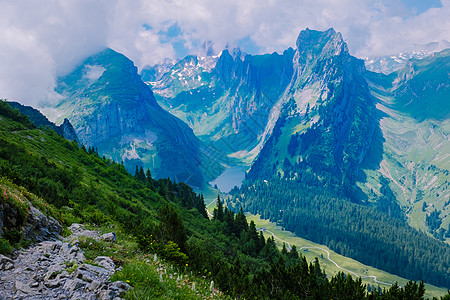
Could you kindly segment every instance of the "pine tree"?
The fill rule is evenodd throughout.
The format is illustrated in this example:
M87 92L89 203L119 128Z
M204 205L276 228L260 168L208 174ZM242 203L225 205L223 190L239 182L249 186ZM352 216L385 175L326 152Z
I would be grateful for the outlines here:
M143 183L145 183L146 179L145 173L143 168L142 165L139 169L139 174L138 179Z
M220 198L220 195L218 195L217 200L217 207L215 210L214 208L213 217L214 220L223 221L224 217L224 213L223 206L222 202Z
M299 257L299 255L297 249L295 245L292 245L291 251L289 253L289 257L291 257L293 259L298 259Z
M139 179L139 168L137 164L135 168L135 173L134 177L137 179Z
M242 231L246 231L248 227L248 225L247 220L243 211L242 207L241 206L239 213L236 214L235 219L235 225L237 236L239 236Z

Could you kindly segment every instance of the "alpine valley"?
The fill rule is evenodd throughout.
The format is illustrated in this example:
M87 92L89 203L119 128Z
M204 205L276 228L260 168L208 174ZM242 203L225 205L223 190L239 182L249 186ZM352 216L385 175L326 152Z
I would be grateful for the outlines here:
M450 290L450 49L412 56L397 64L388 64L380 58L362 60L351 55L341 34L332 29L323 32L307 29L300 32L295 47L280 53L251 55L234 48L215 53L211 43L205 43L201 54L142 68L140 75L132 60L109 48L87 58L69 74L59 78L55 91L59 96L59 101L42 104L38 111L12 103L13 110L0 103L1 121L8 130L0 136L5 145L0 153L1 187L21 195L24 188L28 199L39 196L51 205L52 216L59 221L92 223L102 226L112 224L128 238L118 251L124 269L111 278L125 279L128 268L142 268L148 253L155 253L177 267L177 272L189 272L209 281L221 290L216 296L252 299L341 299L424 299L424 284L412 283L383 289L366 286L342 273L332 276L321 269L318 258L309 265L297 248L284 245L277 249L274 236L264 239L264 228L257 229L253 221L247 222L245 214L264 218L301 238L327 247L335 252L364 264L404 278ZM133 277L131 284L137 292L127 292L127 298L140 299L151 279ZM217 206L211 213L206 210L204 200L213 204L218 193ZM119 253L130 244L139 257ZM158 297L172 293L169 287L163 286ZM10 225L3 232L19 231L20 226ZM46 140L53 145L47 149L38 142ZM27 166L30 162L40 170L33 173ZM163 277L158 273L153 281L164 283ZM222 181L230 181L235 188L226 188ZM197 293L195 284L188 289ZM156 254L153 263L159 267Z
M450 204L449 174L450 160L449 120L450 52L446 50L421 59L412 59L403 67L388 75L366 71L363 61L351 56L341 35L333 30L319 32L306 29L298 37L295 49L288 49L281 54L248 55L237 49L222 51L221 55L203 57L189 56L171 66L145 67L141 76L152 86L159 104L186 122L198 137L247 167L246 179L241 188L232 190L229 206L260 214L303 237L329 246L337 252L396 274L415 279L424 278L424 270L419 261L436 247L440 249L434 258L437 263L434 273L442 279L433 282L439 285L448 285ZM432 278L431 272L425 278Z

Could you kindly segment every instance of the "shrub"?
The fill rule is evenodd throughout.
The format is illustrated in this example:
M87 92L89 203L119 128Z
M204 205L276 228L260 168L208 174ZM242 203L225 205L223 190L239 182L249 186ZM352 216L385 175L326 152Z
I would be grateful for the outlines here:
M0 239L0 254L8 254L12 253L13 249L13 248L10 244L8 240L1 238Z

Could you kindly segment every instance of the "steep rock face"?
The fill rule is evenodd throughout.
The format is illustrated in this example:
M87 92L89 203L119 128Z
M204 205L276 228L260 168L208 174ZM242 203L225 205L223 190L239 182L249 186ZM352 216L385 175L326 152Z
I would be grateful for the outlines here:
M191 185L199 187L222 171L219 160L221 156L201 143L186 124L163 109L158 105L151 90L141 79L133 62L122 55L110 49L105 50L91 57L70 74L60 79L57 90L65 98L55 108L59 113L55 120L70 119L81 142L87 146L96 146L100 153L118 161L124 161L126 167L132 172L137 164L150 169L156 177L170 177L178 181L186 181Z
M203 69L202 75L195 75L198 81L191 84L186 81L182 89L177 89L178 83L191 70L190 66L199 65L198 57L187 57L181 61L157 82L151 83L158 96L158 101L171 112L181 118L193 128L194 132L204 140L213 141L214 145L223 152L232 156L244 158L257 152L250 153L257 145L262 143L266 136L265 130L272 109L282 96L293 75L292 59L294 51L290 48L281 55L276 53L265 55L258 55L254 56L243 53L238 49L231 50L224 50L217 59L213 69ZM181 65L185 67L180 70Z
M297 47L294 57L294 74L279 117L270 138L264 146L249 173L249 178L269 178L275 174L288 178L295 178L298 171L310 167L318 174L325 172L337 177L341 181L353 185L360 174L360 165L366 156L372 141L376 125L375 116L375 106L363 76L365 71L363 62L349 55L347 47L340 34L331 29L324 32L313 31L308 29L301 32L297 40Z

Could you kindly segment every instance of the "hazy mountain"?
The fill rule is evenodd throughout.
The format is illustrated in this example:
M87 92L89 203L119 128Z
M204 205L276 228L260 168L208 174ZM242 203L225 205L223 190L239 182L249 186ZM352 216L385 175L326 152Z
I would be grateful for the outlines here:
M73 125L82 143L88 146L95 146L101 154L118 161L123 161L128 170L134 172L136 164L150 169L155 177L170 177L178 181L184 181L196 187L202 186L207 180L213 180L223 168L220 164L220 154L207 147L197 138L189 127L180 120L161 108L157 103L150 88L142 81L133 62L124 56L110 49L106 50L88 58L71 73L64 77L59 79L56 91L63 96L63 100L54 107L46 110L56 122L61 122L65 118L72 120Z

